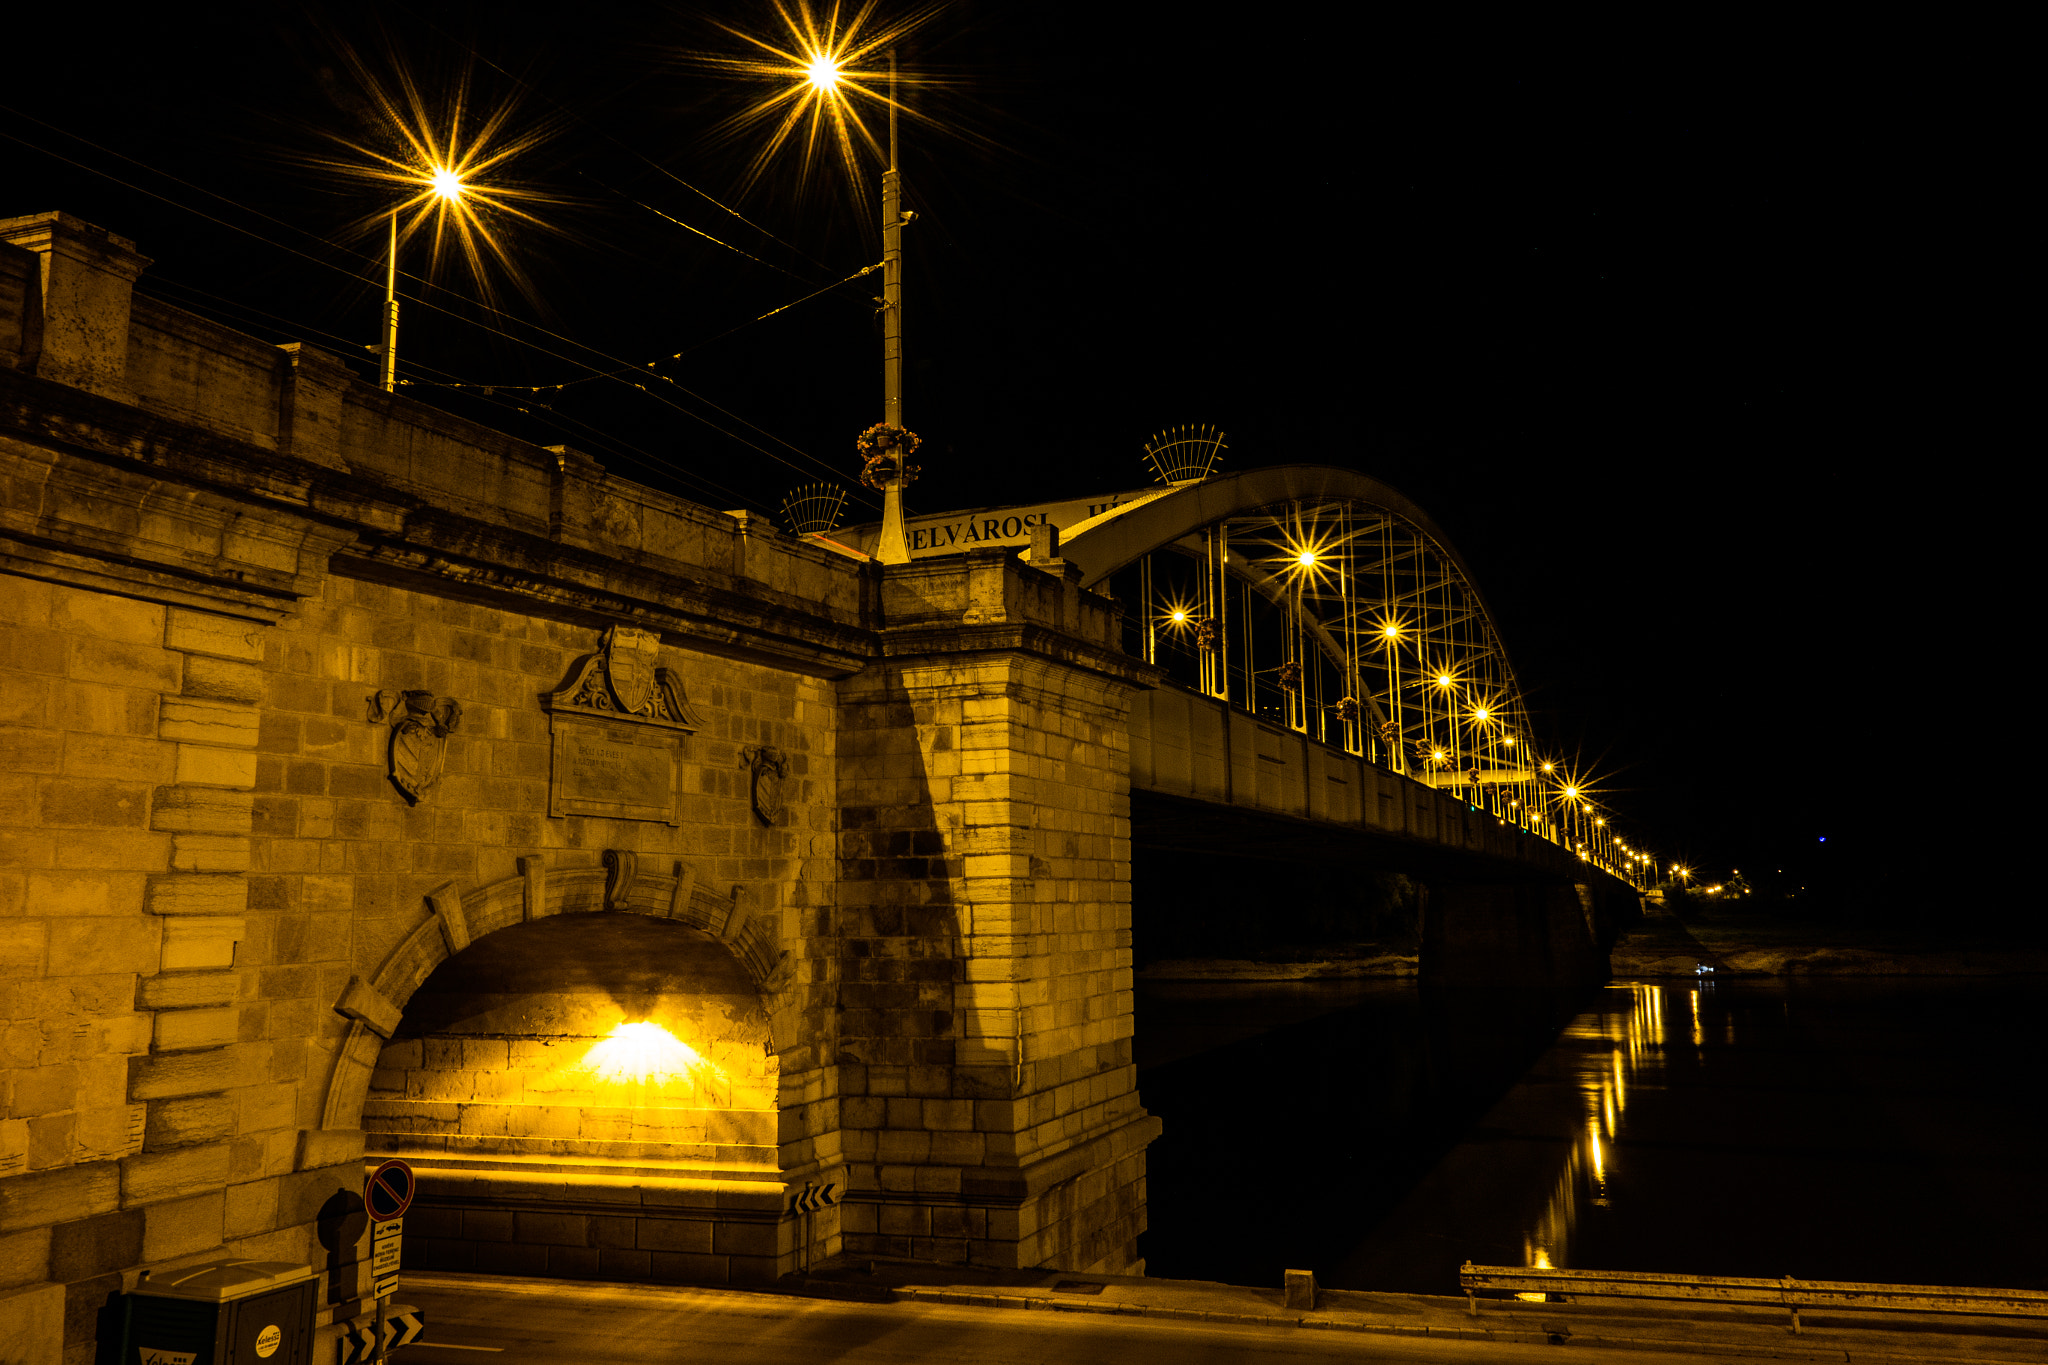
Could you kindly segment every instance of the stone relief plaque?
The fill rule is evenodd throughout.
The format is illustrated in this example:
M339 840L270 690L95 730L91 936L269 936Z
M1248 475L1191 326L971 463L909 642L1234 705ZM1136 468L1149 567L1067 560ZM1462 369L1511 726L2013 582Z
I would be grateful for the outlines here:
M553 747L548 812L555 817L574 815L678 823L676 812L684 741L698 726L677 673L659 664L659 638L655 633L617 625L607 630L599 652L581 658L571 670L568 685L542 698L549 715Z
M676 824L682 736L671 730L559 712L551 718L552 746L549 815L557 817L574 815L649 821Z

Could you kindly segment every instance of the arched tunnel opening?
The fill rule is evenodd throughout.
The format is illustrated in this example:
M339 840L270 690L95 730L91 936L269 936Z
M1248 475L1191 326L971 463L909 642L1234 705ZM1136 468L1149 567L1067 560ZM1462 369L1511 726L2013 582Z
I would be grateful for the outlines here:
M405 1264L419 1268L630 1279L772 1278L777 1228L779 1214L778 1063L760 993L727 947L697 929L631 914L569 914L514 925L481 938L437 967L406 1005L402 1021L380 1056L362 1112L370 1157L403 1156L420 1172L420 1196L408 1218ZM734 1207L750 1184L761 1195L759 1210Z

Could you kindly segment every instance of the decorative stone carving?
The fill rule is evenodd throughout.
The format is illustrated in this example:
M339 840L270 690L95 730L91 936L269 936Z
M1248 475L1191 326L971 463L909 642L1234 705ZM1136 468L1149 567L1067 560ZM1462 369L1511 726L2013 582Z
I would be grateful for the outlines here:
M618 909L626 905L632 893L638 874L638 855L631 850L605 849L601 859L606 875L605 907L609 910Z
M742 765L750 767L752 811L763 824L771 827L779 823L786 807L784 784L787 774L787 757L781 749L769 746L755 746L742 751L740 758Z
M370 724L392 724L388 760L391 782L414 805L438 782L444 767L447 736L459 727L463 708L453 697L437 697L429 690L409 690L399 693L383 689L367 699Z
M606 631L601 650L578 661L568 686L547 696L543 706L552 713L580 713L655 725L693 734L699 725L675 672L659 665L659 637L653 632L615 625Z
M682 741L699 727L676 672L659 665L659 637L650 631L615 625L605 633L602 649L577 661L566 686L544 697L553 743L548 813L557 817L574 815L678 823L675 809L679 785Z

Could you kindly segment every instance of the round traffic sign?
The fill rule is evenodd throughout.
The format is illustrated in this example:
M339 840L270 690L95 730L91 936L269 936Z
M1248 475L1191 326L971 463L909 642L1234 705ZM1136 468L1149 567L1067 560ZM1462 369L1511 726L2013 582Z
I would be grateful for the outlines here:
M403 1160L393 1159L385 1162L369 1175L364 1185L364 1202L372 1220L380 1222L400 1218L412 1202L416 1187L413 1169Z

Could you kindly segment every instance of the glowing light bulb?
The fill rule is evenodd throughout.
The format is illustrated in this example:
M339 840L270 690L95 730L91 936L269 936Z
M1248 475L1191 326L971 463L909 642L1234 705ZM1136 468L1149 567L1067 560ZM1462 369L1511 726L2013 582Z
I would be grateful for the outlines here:
M836 89L840 78L839 68L828 56L821 54L814 58L807 68L807 80L810 85L821 92L830 92Z
M1312 567L1316 562L1316 554L1311 550L1303 550L1297 557L1296 563L1303 567Z
M1175 610L1172 614L1171 620L1177 624L1186 622L1187 613L1183 610Z
M666 1028L650 1021L620 1023L585 1055L583 1066L607 1081L639 1084L660 1083L710 1065L698 1052L673 1036Z
M455 200L460 198L465 188L457 172L446 169L436 169L432 177L431 186L433 193L446 200Z

